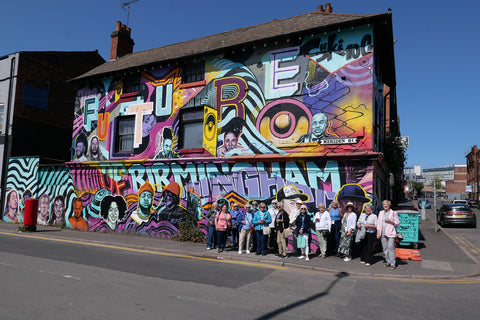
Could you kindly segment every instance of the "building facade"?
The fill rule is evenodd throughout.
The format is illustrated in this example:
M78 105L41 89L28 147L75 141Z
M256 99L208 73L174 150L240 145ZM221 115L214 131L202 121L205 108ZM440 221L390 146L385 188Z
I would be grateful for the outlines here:
M480 151L476 144L466 153L467 171L467 186L469 186L469 191L468 198L476 200L480 200Z
M170 238L176 235L184 220L206 232L206 223L203 214L214 201L230 205L237 203L242 206L253 199L269 203L276 198L288 212L299 199L313 210L320 203L328 204L337 198L344 207L347 201L353 201L359 213L367 202L377 204L392 195L392 178L386 165L385 142L392 132L399 132L395 93L395 76L391 14L356 15L336 14L320 6L318 11L137 53L122 52L120 58L112 46L126 48L118 42L132 31L119 23L112 36L111 60L75 79L77 90L69 170L74 185L67 202L68 227L96 231L110 231Z

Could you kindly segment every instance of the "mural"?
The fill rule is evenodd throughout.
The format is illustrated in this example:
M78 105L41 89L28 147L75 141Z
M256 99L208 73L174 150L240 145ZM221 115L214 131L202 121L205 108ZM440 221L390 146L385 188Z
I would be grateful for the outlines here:
M182 85L182 76L185 71L181 66L166 66L130 75L109 76L99 80L92 80L77 92L75 117L72 144L72 160L82 162L88 161L150 159L166 159L192 157L191 152L185 153L185 149L201 149L193 156L228 157L261 154L278 154L286 158L297 153L316 153L372 151L373 95L373 32L371 27L364 26L349 30L308 36L290 47L249 49L243 54L206 57L203 63L205 80L193 85ZM195 115L195 110L204 115Z
M135 74L118 74L91 81L77 91L72 140L72 161L64 168L38 166L38 160L17 159L10 164L7 188L12 192L4 218L11 222L22 221L19 195L39 197L38 223L72 228L84 231L113 232L168 238L177 235L183 223L188 223L206 233L208 228L203 215L215 201L232 207L236 203L242 207L253 200L268 204L277 199L289 213L294 210L296 201L301 200L313 215L319 202L328 205L336 198L343 207L347 201L353 201L359 213L365 203L373 202L380 189L373 162L360 156L353 160L337 154L354 153L361 155L372 150L373 96L373 30L366 26L344 31L314 35L289 43L289 47L251 48L240 54L206 57L201 62L204 69L204 81L188 85L182 84L182 74L186 71L180 66L160 66Z

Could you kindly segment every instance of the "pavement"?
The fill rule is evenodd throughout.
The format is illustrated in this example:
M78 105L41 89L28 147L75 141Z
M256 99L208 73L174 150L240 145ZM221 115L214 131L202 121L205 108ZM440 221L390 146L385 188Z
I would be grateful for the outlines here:
M422 261L404 260L397 260L397 267L395 271L383 267L383 253L376 253L376 262L370 266L362 265L358 257L346 263L340 258L331 256L321 260L317 255L310 255L310 261L301 260L296 257L280 258L271 253L264 256L258 256L253 253L240 255L235 251L226 251L219 253L215 250L206 250L206 244L190 243L173 240L136 236L114 233L87 232L46 226L37 226L37 232L19 232L20 224L0 223L0 233L4 234L32 236L42 239L54 241L72 242L85 245L94 245L119 249L131 249L186 258L191 257L218 260L236 263L246 263L265 267L286 267L290 269L300 269L333 274L344 272L352 276L393 278L400 279L425 279L429 280L440 279L458 279L476 277L480 276L480 262L457 245L447 231L442 229L435 233L434 222L427 220L421 221L419 227L420 232L418 246Z

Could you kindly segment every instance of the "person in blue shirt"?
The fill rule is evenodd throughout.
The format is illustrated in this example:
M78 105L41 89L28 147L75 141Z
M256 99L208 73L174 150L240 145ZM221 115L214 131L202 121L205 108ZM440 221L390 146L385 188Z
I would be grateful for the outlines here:
M257 250L256 255L266 255L266 246L267 236L263 234L263 227L268 227L271 222L271 218L270 214L267 210L267 205L262 201L259 206L260 210L256 212L253 219L253 223L255 227L255 229L257 240Z
M239 211L239 214L237 216L237 223L240 234L239 235L239 241L238 254L242 254L243 249L245 241L245 236L247 240L245 245L247 254L250 254L250 250L251 230L254 227L253 220L254 215L251 209L251 204L247 203L245 206L245 212Z
M239 206L236 202L234 205L233 203L233 208L230 212L230 213L232 217L231 239L233 248L233 250L238 250L238 244L239 232L237 224L237 217L240 212L239 210Z

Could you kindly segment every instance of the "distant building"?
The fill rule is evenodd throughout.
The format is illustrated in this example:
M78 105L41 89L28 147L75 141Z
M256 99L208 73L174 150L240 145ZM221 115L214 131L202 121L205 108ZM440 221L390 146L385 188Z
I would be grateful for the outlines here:
M467 184L471 190L468 195L470 199L480 200L480 151L475 144L471 149L467 151L466 155L467 169Z

